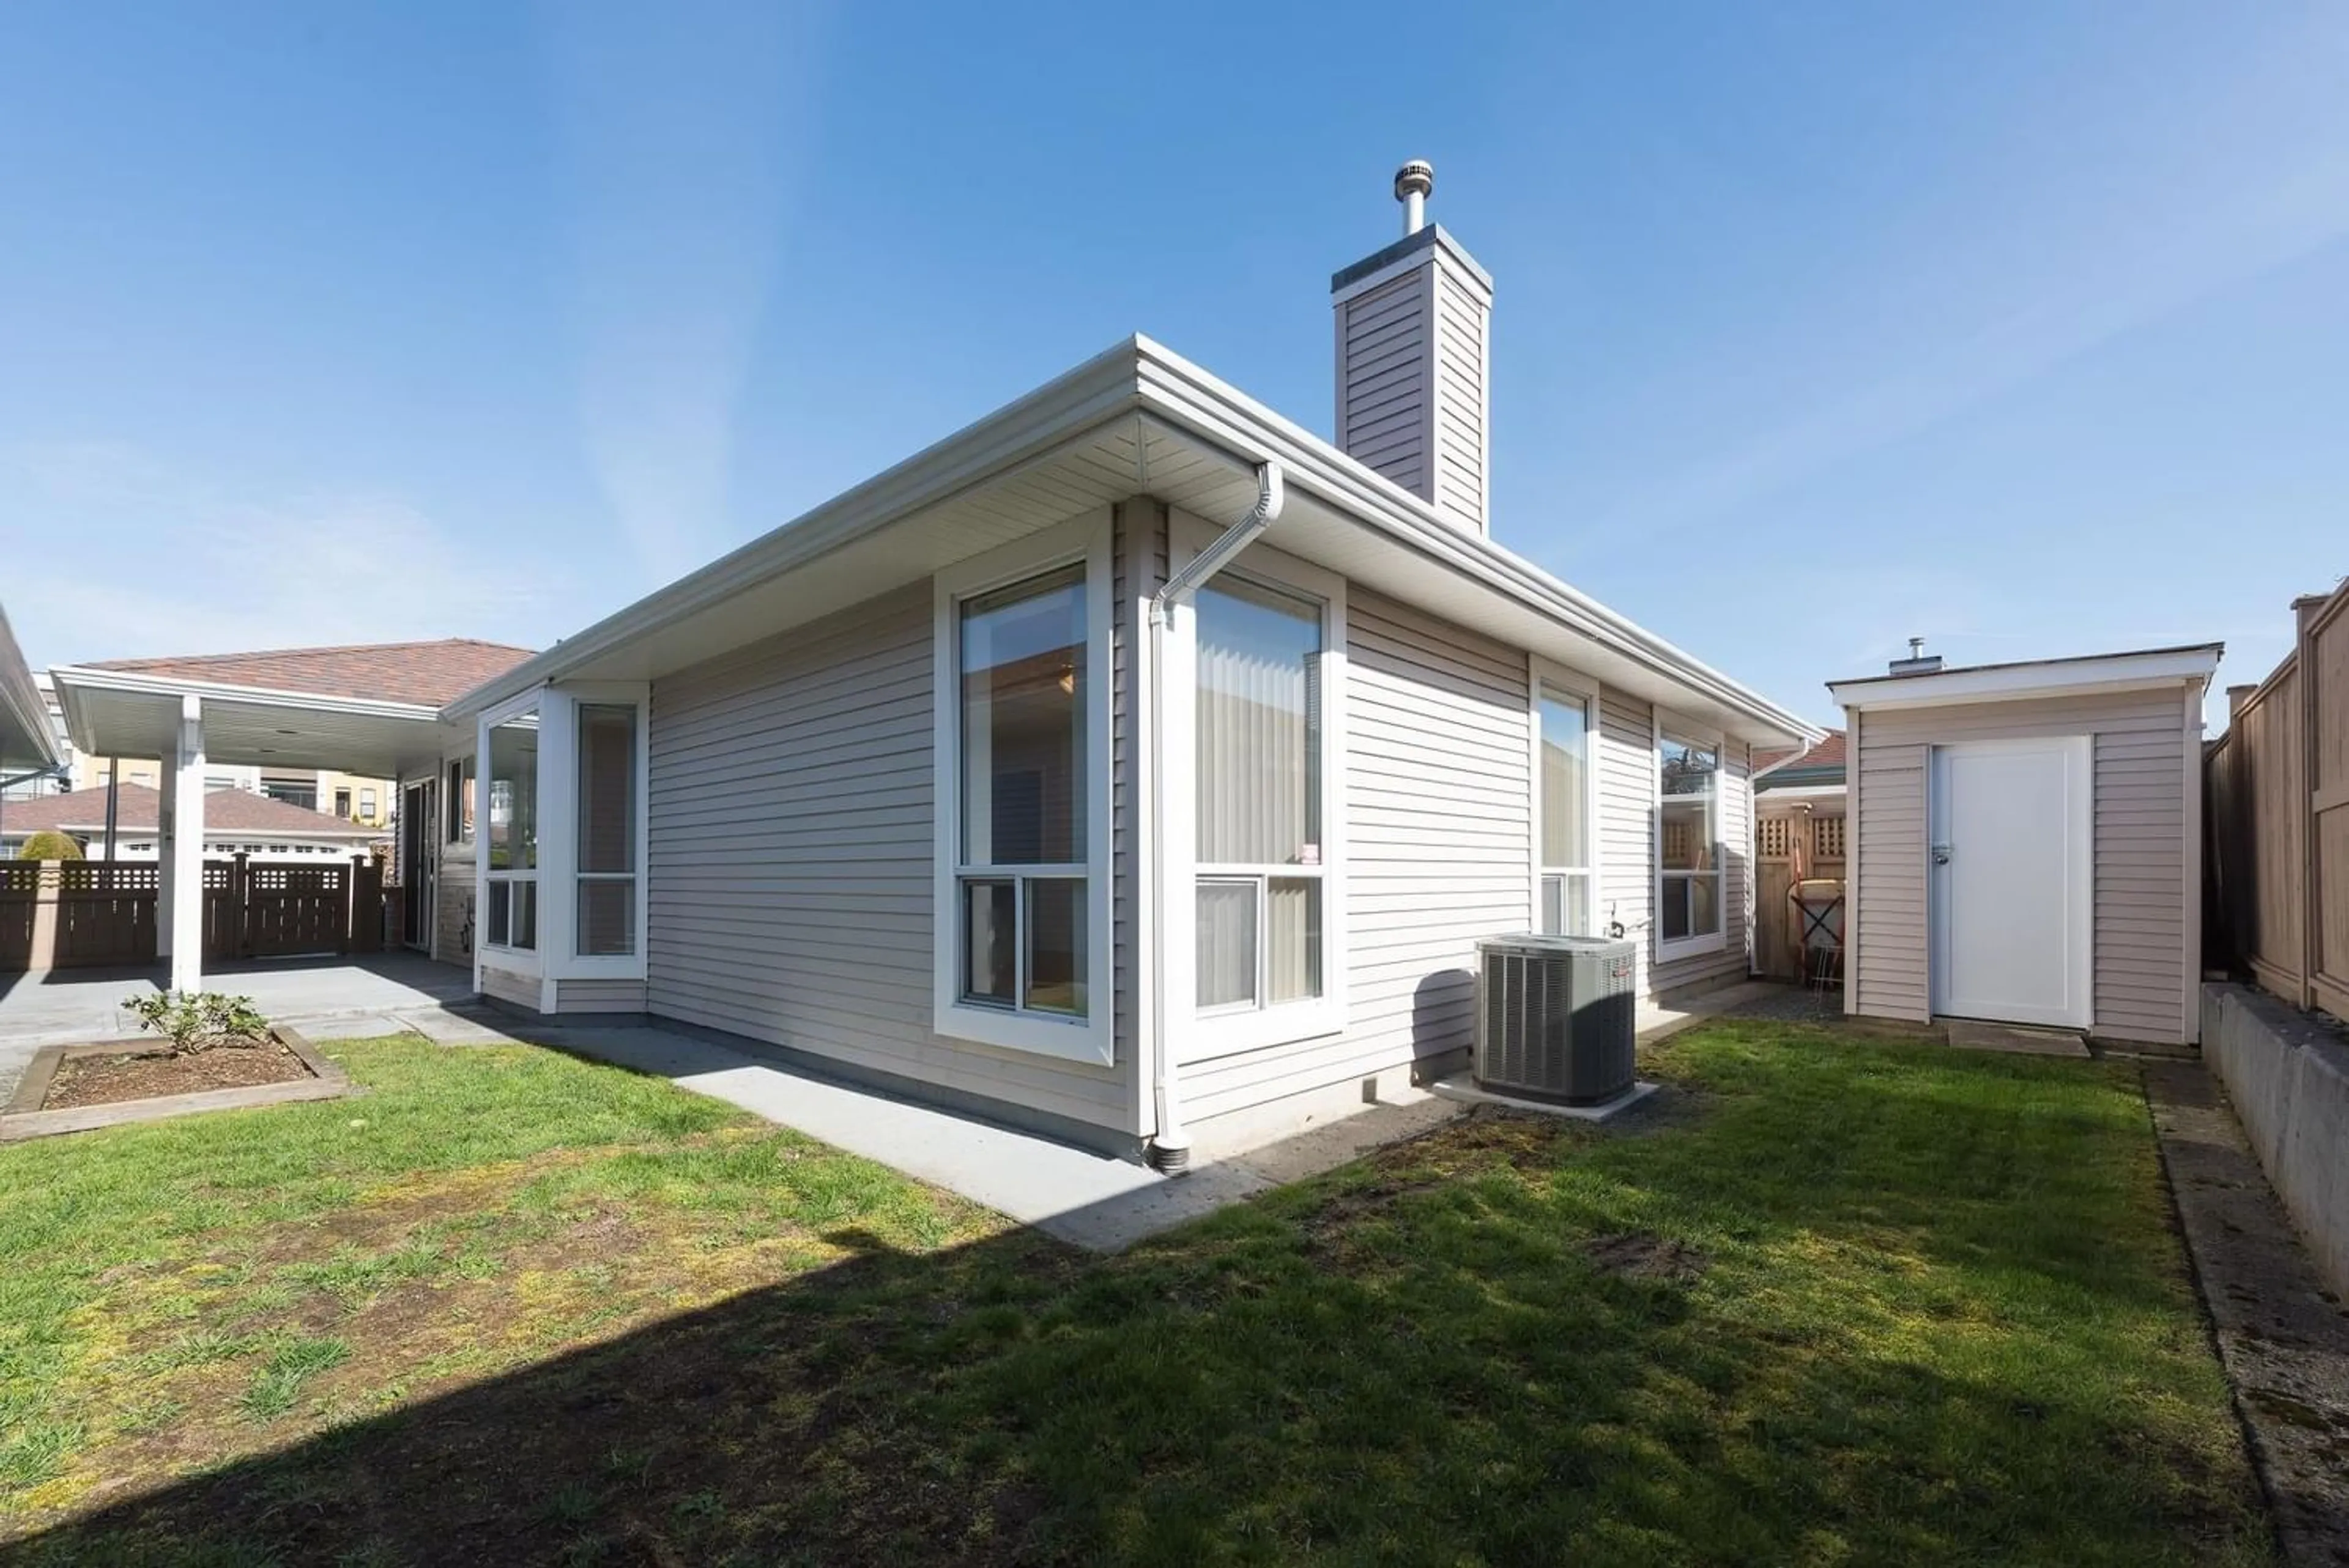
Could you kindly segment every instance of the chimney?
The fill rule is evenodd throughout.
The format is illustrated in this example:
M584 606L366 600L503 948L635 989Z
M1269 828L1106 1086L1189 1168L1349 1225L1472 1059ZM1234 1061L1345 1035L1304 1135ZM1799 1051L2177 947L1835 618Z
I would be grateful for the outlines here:
M1907 658L1889 661L1889 673L1894 676L1910 676L1938 672L1943 666L1940 656L1924 654L1924 638L1913 637L1909 639L1909 654Z
M1492 278L1443 227L1425 222L1425 203L1434 185L1432 165L1413 160L1396 171L1392 192L1402 207L1402 237L1333 275L1331 286L1336 334L1336 440L1344 452L1430 504L1464 532L1489 534L1489 315L1493 291Z

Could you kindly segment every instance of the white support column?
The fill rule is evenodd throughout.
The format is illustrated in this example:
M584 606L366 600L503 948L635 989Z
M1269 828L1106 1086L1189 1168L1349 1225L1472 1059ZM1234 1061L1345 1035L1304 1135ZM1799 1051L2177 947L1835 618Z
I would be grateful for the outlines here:
M177 752L177 768L171 787L174 833L170 850L169 919L171 991L194 992L202 990L203 930L204 752L201 700L192 694L183 696Z

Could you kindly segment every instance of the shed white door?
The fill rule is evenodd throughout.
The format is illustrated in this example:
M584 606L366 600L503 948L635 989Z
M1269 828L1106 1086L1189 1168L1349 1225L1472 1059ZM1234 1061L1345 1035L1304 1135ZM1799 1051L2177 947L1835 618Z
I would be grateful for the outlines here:
M1932 1006L1937 1014L2080 1028L2091 1025L2092 866L2092 752L2088 736L1953 743L1933 749L1931 784Z

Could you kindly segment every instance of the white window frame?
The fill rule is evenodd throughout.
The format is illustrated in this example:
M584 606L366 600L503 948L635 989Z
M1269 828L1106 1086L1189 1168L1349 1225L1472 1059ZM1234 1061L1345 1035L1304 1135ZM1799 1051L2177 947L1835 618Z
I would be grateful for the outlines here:
M477 991L485 967L535 978L544 974L543 955L547 951L546 903L543 888L546 878L545 753L549 742L550 691L541 686L483 711L476 719L475 829L473 839L477 886L474 952ZM534 713L538 720L539 775L533 782L538 794L540 850L535 866L523 877L491 867L491 732L511 719ZM534 947L522 950L491 939L491 888L494 882L512 884L521 878L533 883L535 906Z
M934 821L933 1032L945 1038L1102 1066L1115 1062L1112 823L1112 695L1117 675L1112 649L1112 587L1110 514L1105 509L1056 524L939 572L934 576ZM961 858L960 605L967 600L1074 564L1085 567L1087 691L1085 716L1086 857L1081 867L1087 886L1087 1016L1082 1019L966 1002L961 994L962 911L958 884L968 869Z
M541 793L540 939L544 974L562 979L644 979L647 973L648 913L649 685L640 682L566 682L549 690L559 710L560 755L551 756L546 711L542 708L540 784ZM578 711L580 704L629 706L635 711L634 852L634 951L624 955L587 955L577 953L578 846L577 780ZM550 924L546 888L550 882L561 889L562 909ZM550 809L545 795L550 789L560 790L559 805ZM602 874L602 879L616 879L621 874ZM551 945L550 929L561 945Z
M1588 915L1592 935L1603 934L1610 921L1600 898L1602 846L1599 836L1599 781L1602 713L1600 689L1598 681L1534 655L1528 654L1528 745L1530 892L1528 929L1538 933L1544 929L1546 883L1549 877L1562 874L1585 876L1588 888ZM1583 702L1586 713L1588 751L1584 813L1588 865L1580 867L1550 867L1543 863L1541 808L1541 703L1546 695Z
M1657 963L1725 950L1731 917L1726 900L1728 892L1726 846L1722 836L1729 761L1723 732L1656 708L1653 711L1650 761L1652 800L1651 860L1651 921ZM1713 749L1717 763L1713 787L1710 793L1708 826L1714 849L1718 928L1713 931L1670 940L1663 936L1663 836L1662 826L1661 747L1666 740Z
M1193 605L1176 605L1164 645L1162 792L1164 809L1154 829L1162 836L1168 882L1161 899L1164 981L1178 1064L1341 1034L1348 1023L1348 862L1345 807L1347 745L1347 582L1343 576L1259 543L1246 549L1225 571L1321 602L1323 608L1321 680L1323 766L1321 770L1322 995L1317 999L1202 1011L1196 1006L1196 889L1200 878L1264 876L1269 868L1203 867L1196 859L1196 619ZM1219 536L1221 530L1187 514L1169 517L1169 572L1179 571Z

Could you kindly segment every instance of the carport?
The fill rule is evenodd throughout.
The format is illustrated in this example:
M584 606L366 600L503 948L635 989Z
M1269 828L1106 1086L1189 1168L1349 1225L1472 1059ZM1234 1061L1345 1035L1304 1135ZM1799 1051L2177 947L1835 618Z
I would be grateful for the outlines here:
M168 962L171 990L204 989L204 825L207 766L245 765L269 769L326 769L398 781L438 775L444 756L471 751L472 726L442 724L440 707L471 685L526 656L526 650L483 643L452 640L57 667L50 675L73 744L96 757L157 759L164 768L156 901L156 953Z

